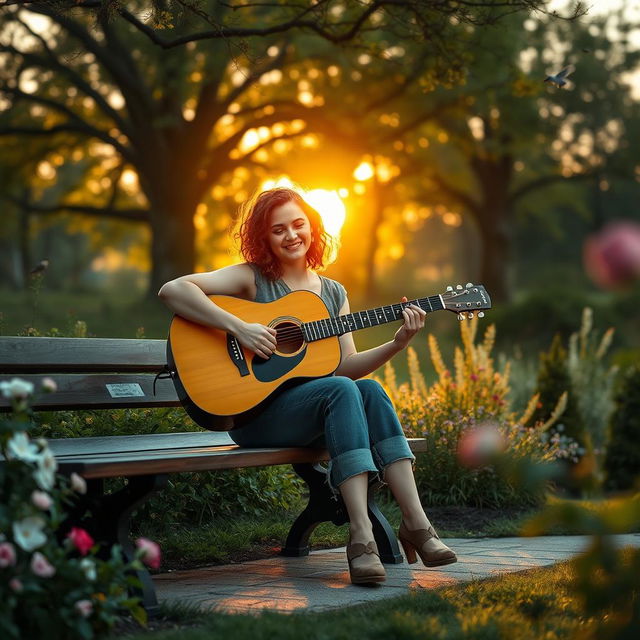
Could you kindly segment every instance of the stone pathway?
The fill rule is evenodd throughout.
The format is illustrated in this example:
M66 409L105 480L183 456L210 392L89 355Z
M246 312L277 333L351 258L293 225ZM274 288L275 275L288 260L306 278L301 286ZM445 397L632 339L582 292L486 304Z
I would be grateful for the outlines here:
M265 609L289 612L298 610L317 611L380 600L408 593L411 589L430 588L553 564L571 557L584 550L590 539L586 536L551 536L523 538L446 539L445 543L457 552L458 563L430 570L421 564L386 565L387 582L369 588L350 584L344 548L316 551L303 558L277 557L249 562L165 573L154 576L159 601L177 601L197 605L205 609L229 612L254 612ZM640 546L640 533L615 536L619 546Z

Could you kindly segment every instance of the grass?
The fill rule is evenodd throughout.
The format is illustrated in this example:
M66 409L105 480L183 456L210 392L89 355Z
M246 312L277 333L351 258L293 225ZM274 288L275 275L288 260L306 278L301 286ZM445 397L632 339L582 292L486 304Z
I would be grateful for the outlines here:
M571 563L563 562L552 567L532 570L430 590L414 591L407 595L379 602L320 613L299 612L288 614L269 612L246 614L203 613L192 607L173 607L164 611L164 615L151 631L134 632L125 636L129 640L142 640L151 637L155 640L202 640L221 637L232 637L236 640L288 639L349 640L364 638L375 640L434 638L445 640L486 639L550 640L590 635L599 619L585 615L572 584L573 570Z
M158 542L163 550L163 570L186 568L215 564L222 564L272 556L278 553L295 518L302 508L302 503L299 508L288 513L267 513L259 517L247 515L230 518L218 518L215 522L196 525L189 523L174 523L158 526L147 521L141 525L139 533ZM437 516L438 510L433 511L432 519L442 538L498 537L517 536L523 524L530 512L517 512L512 514L496 515L486 522L469 523L469 519L464 517L464 510L460 509L460 526L441 526ZM329 523L323 523L316 528L311 537L311 546L315 549L340 547L346 544L348 532L346 524L339 527ZM397 530L401 517L396 503L382 500L379 506L393 528ZM455 520L455 515L451 516L446 521Z

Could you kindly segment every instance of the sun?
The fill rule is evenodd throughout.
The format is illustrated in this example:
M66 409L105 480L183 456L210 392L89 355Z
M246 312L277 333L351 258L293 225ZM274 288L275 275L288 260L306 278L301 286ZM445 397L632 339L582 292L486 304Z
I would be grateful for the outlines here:
M321 216L326 232L335 237L339 236L346 217L346 206L336 190L316 189L306 191L297 187L287 177L282 177L277 180L269 180L264 182L261 186L261 190L277 187L285 187L292 188L299 192L303 199L315 208Z
M344 203L336 191L331 191L323 189L315 189L305 193L304 197L307 202L319 212L326 230L331 235L337 237L340 233L346 217L346 209Z

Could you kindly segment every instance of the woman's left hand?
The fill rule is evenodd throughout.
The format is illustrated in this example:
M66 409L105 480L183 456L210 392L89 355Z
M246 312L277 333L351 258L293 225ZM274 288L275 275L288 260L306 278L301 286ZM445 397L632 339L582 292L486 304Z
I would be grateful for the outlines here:
M409 305L403 309L404 323L396 333L394 337L394 342L399 349L404 349L415 335L425 324L426 312L416 305ZM407 302L407 298L403 296L401 302Z

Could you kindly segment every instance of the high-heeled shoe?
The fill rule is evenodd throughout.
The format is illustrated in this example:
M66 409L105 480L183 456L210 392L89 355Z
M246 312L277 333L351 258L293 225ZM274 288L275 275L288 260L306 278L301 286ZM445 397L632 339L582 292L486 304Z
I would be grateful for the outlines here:
M386 580L386 572L380 560L379 553L375 541L371 541L366 544L360 543L351 543L350 540L346 550L351 581L354 584L362 584L382 582ZM354 567L351 561L362 556L366 556L367 562L360 562L358 567Z
M457 555L443 543L435 543L435 540L440 540L434 528L430 525L428 529L423 529L410 531L402 520L399 531L398 537L404 550L408 563L412 564L417 562L417 556L418 554L426 567L437 567L457 562Z

